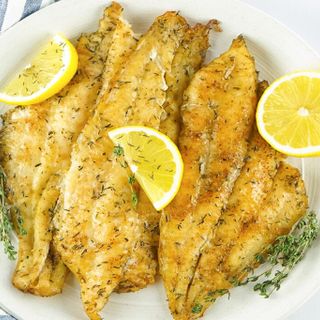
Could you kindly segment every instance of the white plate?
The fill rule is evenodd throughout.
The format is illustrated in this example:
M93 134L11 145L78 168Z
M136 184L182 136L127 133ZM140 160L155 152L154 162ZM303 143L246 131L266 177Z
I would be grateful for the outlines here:
M304 69L319 69L320 57L298 37L267 15L235 0L155 0L151 1L141 0L122 0L126 16L133 25L136 32L143 32L157 15L161 14L166 10L178 10L192 22L215 18L222 21L223 33L213 35L208 59L217 55L227 48L233 38L242 33L248 41L249 47L256 60L261 79L271 80L287 72ZM15 70L19 61L24 60L26 55L43 40L58 32L64 33L68 38L76 38L82 31L94 30L101 15L103 7L110 2L106 0L71 0L59 2L35 14L21 22L0 36L0 80ZM261 298L246 287L234 289L230 301L225 298L220 299L206 315L205 319L234 320L273 320L282 319L295 310L320 288L320 239L317 242L278 292L268 300ZM41 298L24 294L13 288L10 281L14 264L9 262L0 250L0 305L18 318L27 320L74 319L86 319L80 302L78 286L70 276L63 294L50 298ZM112 295L103 313L105 319L120 320L136 320L171 319L166 304L164 291L159 280L157 285L151 286L137 293ZM320 212L320 159L289 159L302 170L309 194L311 208Z

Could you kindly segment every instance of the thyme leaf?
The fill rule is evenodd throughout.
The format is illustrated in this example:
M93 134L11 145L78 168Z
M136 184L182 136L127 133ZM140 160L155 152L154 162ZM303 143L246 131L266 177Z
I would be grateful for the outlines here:
M134 175L130 175L128 179L128 183L131 185L133 185L136 181L136 179Z
M228 295L228 299L230 299L230 293L229 289L216 289L218 290L211 291L210 290L205 298L205 301L208 302L213 302L220 296L224 296L226 294Z
M138 202L139 198L138 200L138 195L136 191L132 191L132 197L131 201L132 199L132 204L135 209L137 208Z
M15 212L14 216L15 216L17 222L18 230L19 234L23 236L27 234L27 232L25 228L24 227L24 220L19 209L15 207L14 208L14 212Z
M17 253L11 241L10 235L13 229L13 226L10 217L11 217L10 212L10 207L7 202L5 194L5 188L6 176L1 166L0 169L0 242L2 242L5 254L7 255L10 260L14 260Z
M318 236L320 229L320 224L315 212L308 212L298 223L290 234L278 237L273 244L266 248L265 252L259 254L255 256L257 263L267 263L269 268L257 275L254 274L242 282L237 281L233 278L233 284L244 285L250 282L256 282L259 280L263 280L260 282L255 284L254 291L256 291L263 297L268 298L274 292L280 289L282 283L288 276L292 270L302 259L305 255L307 250ZM244 271L248 272L249 270Z
M114 147L113 152L116 156L122 156L124 155L124 151L123 147L122 147L119 145L118 145Z
M135 187L136 179L134 174L128 174L128 181L131 191L131 200L132 206L135 210L137 208L138 202L139 201L138 194ZM120 162L122 161L119 160L124 158L124 150L122 146L118 145L114 147L113 152L116 157L117 161L119 161L120 165L125 169L129 168L128 167L128 165L126 161Z
M201 304L197 303L192 307L192 313L197 314L201 312L203 307Z

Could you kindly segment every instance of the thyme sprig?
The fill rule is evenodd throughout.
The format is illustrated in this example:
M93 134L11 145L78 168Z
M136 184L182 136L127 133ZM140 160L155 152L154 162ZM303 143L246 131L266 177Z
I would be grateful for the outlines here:
M305 255L307 250L318 236L320 229L320 224L315 212L308 212L298 223L290 234L278 237L275 242L271 245L263 252L259 254L255 257L257 263L266 263L270 266L266 270L257 275L254 274L242 282L234 283L232 284L243 285L252 282L262 281L254 285L254 291L256 291L262 296L266 298L270 297L271 294L280 289L281 284L288 276L292 270L302 259ZM245 272L249 272L248 268Z
M11 217L11 213L13 212L16 223L17 228L20 235L26 235L27 233L24 227L24 222L20 212L17 207L11 207L8 203L6 196L5 190L6 180L6 176L2 167L0 165L0 241L3 245L4 251L10 260L15 260L17 253L12 243L11 238L11 234L13 230L13 225Z
M139 199L138 198L138 194L135 188L136 179L134 174L133 174L129 176L128 181L129 184L131 189L132 194L131 197L132 206L136 209L138 204Z
M5 254L7 255L10 260L14 260L17 253L11 241L11 237L10 236L13 229L13 225L10 218L11 217L10 212L10 207L7 203L5 192L5 185L6 177L2 168L0 166L0 242L2 242Z
M131 202L134 209L136 209L139 201L137 189L136 184L136 180L135 175L130 173L128 177L128 183L130 187L131 191ZM120 161L120 165L124 168L128 170L128 165L126 161L124 159L123 161L124 154L124 150L122 146L118 145L116 145L113 150L113 154L115 155L117 160L119 160L122 158L123 162L121 161Z

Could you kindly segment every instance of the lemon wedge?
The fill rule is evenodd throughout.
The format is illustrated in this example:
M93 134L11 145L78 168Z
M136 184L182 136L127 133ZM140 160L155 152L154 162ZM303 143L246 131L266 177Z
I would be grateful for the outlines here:
M298 72L286 75L273 82L267 89L262 96L258 104L256 116L257 126L261 135L272 147L281 152L288 155L299 157L315 156L320 155L320 72Z
M177 193L180 187L183 173L183 163L181 155L176 145L165 135L158 131L148 127L138 126L121 127L110 131L107 133L115 146L123 149L124 158L136 179L152 203L156 210L161 210L170 203Z
M69 40L59 35L53 36L53 38L33 59L19 74L0 89L0 101L14 105L25 105L39 103L59 92L72 78L77 70L78 64L78 56L76 50Z

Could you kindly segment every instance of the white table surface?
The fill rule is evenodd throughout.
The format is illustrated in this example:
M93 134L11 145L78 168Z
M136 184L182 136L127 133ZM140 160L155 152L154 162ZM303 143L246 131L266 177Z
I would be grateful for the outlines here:
M320 0L241 0L269 14L287 26L299 35L320 53ZM292 315L287 318L287 320L315 320L320 319L320 291L297 311ZM0 309L0 315L3 314Z
M316 50L320 53L320 0L241 0L269 14L284 24L295 32L307 42ZM320 319L320 291L297 311L285 320L316 320Z

